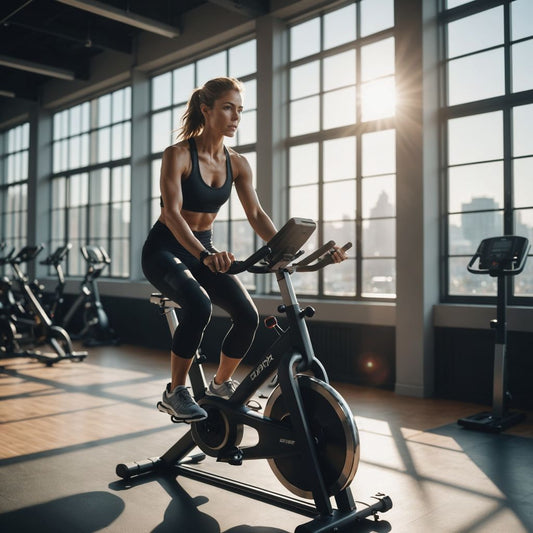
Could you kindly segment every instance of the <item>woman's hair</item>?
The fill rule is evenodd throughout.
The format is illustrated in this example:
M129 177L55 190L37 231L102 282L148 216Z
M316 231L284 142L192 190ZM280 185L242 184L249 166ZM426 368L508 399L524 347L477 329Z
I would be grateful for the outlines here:
M239 80L229 77L218 77L208 81L201 87L194 90L188 102L186 110L183 115L181 120L182 124L179 130L178 138L185 140L200 134L204 127L205 120L201 110L201 104L205 104L208 108L212 108L216 100L224 93L231 90L236 90L242 93L244 89L243 85Z

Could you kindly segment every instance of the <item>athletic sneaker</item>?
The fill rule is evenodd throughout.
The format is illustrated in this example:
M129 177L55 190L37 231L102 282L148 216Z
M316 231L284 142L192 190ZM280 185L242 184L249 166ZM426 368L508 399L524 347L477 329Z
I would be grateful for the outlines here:
M215 384L214 377L210 383L205 394L226 399L229 399L235 391L239 383L236 381L230 379L226 381L219 385Z
M181 421L188 422L196 422L207 418L207 413L202 407L201 408L191 396L186 386L183 385L177 386L171 393L170 388L171 384L169 382L163 394L162 401L158 402L157 407L161 412L164 412Z

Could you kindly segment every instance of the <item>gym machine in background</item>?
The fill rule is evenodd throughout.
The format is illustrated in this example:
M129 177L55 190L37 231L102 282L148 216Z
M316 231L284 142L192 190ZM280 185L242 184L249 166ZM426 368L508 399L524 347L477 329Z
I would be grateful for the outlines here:
M511 395L507 389L506 366L506 345L507 339L506 316L507 290L507 278L521 273L525 265L530 247L528 239L517 236L500 236L482 240L476 252L471 259L467 267L468 271L474 274L486 274L497 278L497 319L491 320L490 325L495 331L493 386L493 407L492 412L482 412L458 420L458 424L464 428L496 433L518 423L524 419L525 415L519 412L511 412L506 407Z

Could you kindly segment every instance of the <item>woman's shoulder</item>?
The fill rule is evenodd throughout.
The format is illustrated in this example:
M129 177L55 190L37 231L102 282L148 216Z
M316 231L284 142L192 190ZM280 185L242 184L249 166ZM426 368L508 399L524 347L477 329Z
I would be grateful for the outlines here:
M246 175L252 172L249 163L247 159L244 155L237 152L230 147L226 147L230 156L234 179L242 175Z

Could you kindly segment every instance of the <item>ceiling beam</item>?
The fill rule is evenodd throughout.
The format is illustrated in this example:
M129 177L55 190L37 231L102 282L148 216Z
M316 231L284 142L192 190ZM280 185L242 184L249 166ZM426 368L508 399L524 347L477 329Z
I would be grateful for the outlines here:
M181 34L180 29L157 20L149 18L127 11L122 10L95 0L55 0L75 8L82 10L119 22L153 33L161 35L168 38L176 38Z
M269 11L269 0L208 0L210 3L218 5L226 9L246 16L250 18L255 18L259 16L267 14Z
M22 59L3 55L0 55L0 65L10 68L21 70L55 78L71 81L76 78L75 74L73 71L56 67Z

